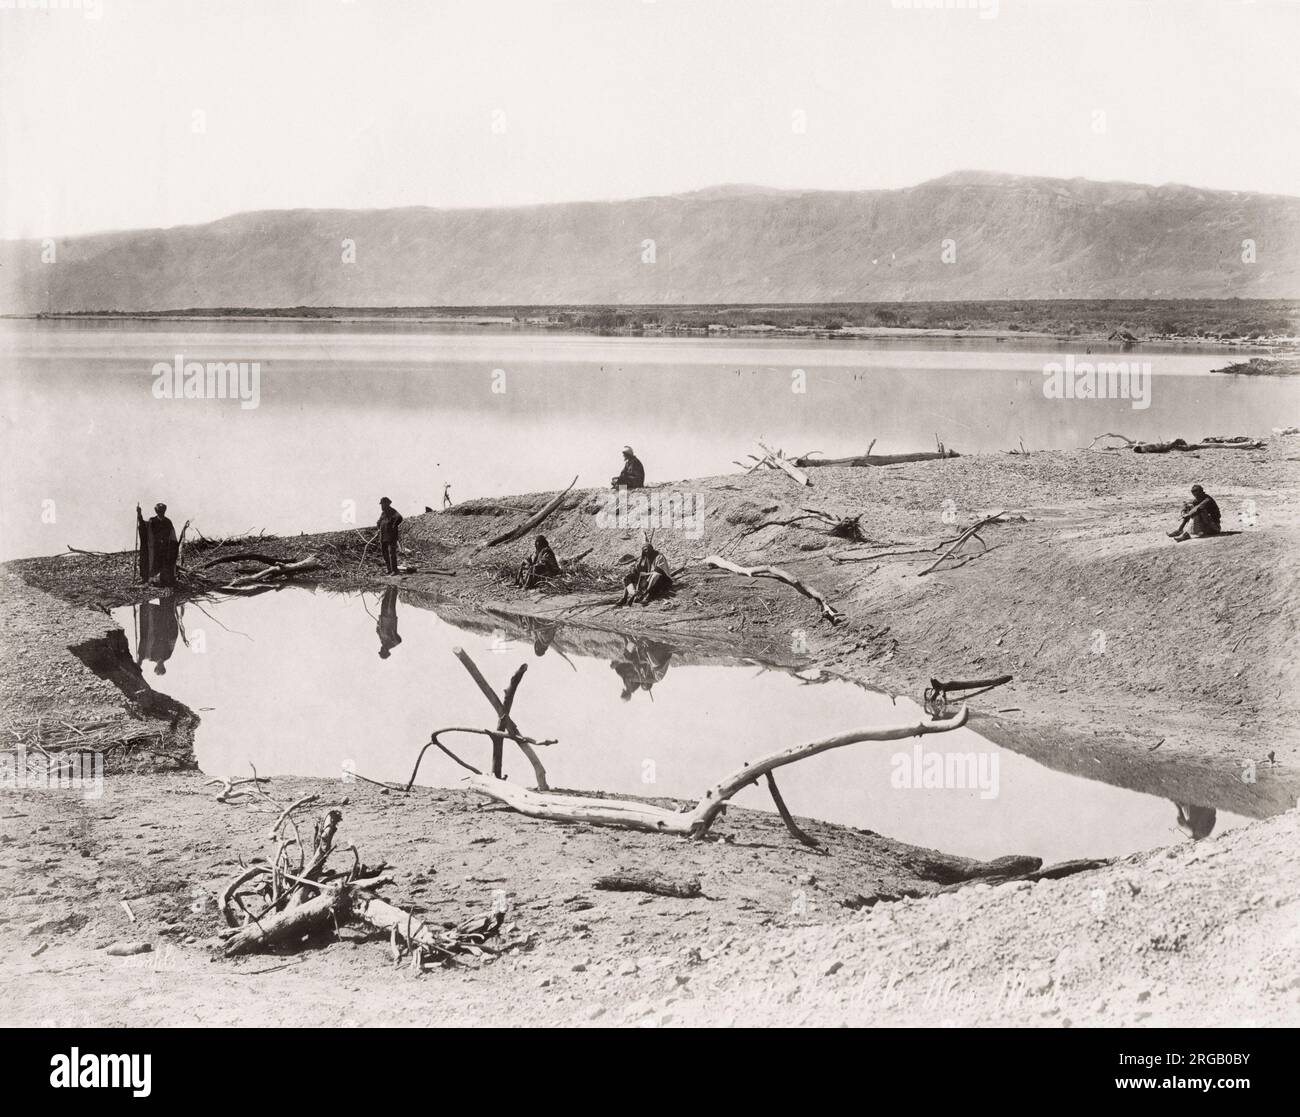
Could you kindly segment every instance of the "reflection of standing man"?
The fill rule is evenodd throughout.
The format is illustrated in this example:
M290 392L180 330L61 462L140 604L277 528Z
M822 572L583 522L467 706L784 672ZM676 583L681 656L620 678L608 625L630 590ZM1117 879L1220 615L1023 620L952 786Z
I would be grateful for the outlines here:
M1208 837L1213 830L1217 820L1217 812L1215 808L1191 804L1182 804L1175 802L1177 813L1176 821L1180 829L1194 841L1198 841Z
M379 657L385 659L390 657L392 648L403 642L397 630L397 615L396 606L398 598L398 590L396 586L389 586L384 589L381 600L380 611L376 630L380 641Z
M388 496L380 499L381 511L377 524L381 549L388 574L393 575L398 573L397 553L398 549L398 530L404 519L393 506Z
M140 629L137 651L137 666L141 666L146 659L155 663L154 673L160 675L166 674L165 664L174 651L179 634L177 611L173 597L169 596L141 604L139 613Z

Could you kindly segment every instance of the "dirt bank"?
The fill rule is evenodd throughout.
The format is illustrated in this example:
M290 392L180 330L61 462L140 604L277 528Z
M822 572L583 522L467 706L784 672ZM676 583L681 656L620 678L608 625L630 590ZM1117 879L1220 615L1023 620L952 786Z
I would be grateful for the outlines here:
M269 813L217 803L196 775L114 778L98 801L68 791L10 793L0 804L0 947L7 992L0 1023L55 1026L190 1025L359 1026L379 1025L976 1024L1272 1025L1300 1022L1299 865L1293 855L1300 825L1297 812L1063 880L995 886L976 883L946 894L930 881L923 897L854 912L842 905L845 894L909 871L911 851L875 836L809 824L833 845L827 857L793 844L774 817L737 811L727 821L728 841L702 842L553 825L473 803L458 790L389 795L366 785L277 780L273 791L284 798L315 792L344 812L341 837L397 867L393 898L448 924L490 909L499 890L507 899L510 952L496 960L418 975L389 961L386 936L345 929L337 942L292 954L225 960L216 951L214 894L250 857L265 853ZM593 889L596 875L628 868L658 868L699 877L704 895L691 901ZM113 942L152 942L152 953L122 959L105 954Z
M468 502L445 513L409 515L403 533L407 559L419 569L454 569L454 578L420 573L389 579L356 532L257 540L256 550L292 558L315 552L326 565L318 580L335 588L393 583L450 608L490 610L502 625L571 624L641 633L674 643L701 641L773 663L830 669L871 685L917 697L927 680L1013 674L1014 684L976 702L973 727L989 738L1053 766L1077 770L1122 768L1160 794L1191 772L1230 809L1260 817L1283 808L1299 794L1297 575L1300 570L1300 437L1281 437L1259 452L1226 449L1167 455L1090 452L976 456L879 468L817 468L807 489L777 471L689 481L648 490L656 499L693 502L702 514L698 530L661 526L655 540L683 572L675 598L643 608L616 611L607 605L624 555L639 549L641 528L608 523L606 490L574 491L542 527L562 559L586 553L580 593L515 590L510 576L528 541L485 549L480 545L544 505L552 493ZM102 608L151 595L133 582L129 556L77 556L9 563L26 582L70 602ZM984 513L1001 508L1024 516L981 532L990 549L971 561L919 575L938 556L928 553L857 561L861 556L934 544ZM783 585L704 569L701 559L717 553L744 565L777 564L826 594L847 619L837 627L820 620L815 604ZM1195 481L1216 497L1224 514L1224 536L1176 544L1166 535ZM870 544L852 545L811 525L759 527L799 515L806 505L860 518Z
M119 762L97 801L64 791L10 791L0 803L7 970L16 980L15 1020L330 1022L380 1023L432 1001L447 1021L885 1021L833 980L922 943L899 979L898 1020L923 1017L923 980L938 970L981 990L1039 955L1049 975L1027 975L1038 990L1067 987L1048 964L1067 932L1099 948L1072 978L1072 1003L974 1011L973 1021L1160 1020L1158 990L1174 988L1163 1010L1225 1022L1238 1004L1228 972L1233 949L1245 949L1268 975L1280 919L1294 917L1293 814L1173 850L1178 889L1140 887L1123 918L1088 922L1079 898L1168 870L1162 853L1056 885L1014 886L897 906L881 926L841 906L848 896L940 889L949 859L863 831L807 824L832 847L827 857L796 844L774 817L733 811L717 842L699 843L536 822L448 791L389 796L370 786L276 780L277 799L315 791L344 805L348 840L399 867L395 897L456 920L481 909L497 888L513 897L517 934L534 940L488 968L411 980L391 970L375 942L238 965L209 961L213 887L261 848L262 815L215 802L197 775L131 775L192 765L193 714L151 689L105 610L159 592L133 583L131 555L76 555L7 564L0 603L0 730L17 742L112 744ZM704 512L697 525L663 524L654 538L682 573L673 599L626 611L608 607L621 556L640 547L640 526L607 522L605 490L574 491L542 528L563 559L585 553L580 581L563 592L517 591L508 578L527 542L485 549L480 544L538 510L554 493L469 502L446 513L407 516L406 560L426 572L388 578L356 532L257 540L253 549L285 558L320 555L320 583L335 589L388 584L465 622L593 644L620 630L728 655L835 673L915 697L928 679L1014 674L1015 683L973 702L975 730L1047 765L1162 796L1266 819L1294 804L1299 791L1296 606L1300 439L1274 438L1265 451L1154 455L1090 452L979 456L872 469L815 469L808 489L775 472L704 479L650 490ZM683 901L591 892L597 873L646 866L701 878L706 899ZM936 554L858 557L933 545L983 514L1002 508L1016 515L981 532L989 547L976 558L921 576ZM825 593L846 620L834 627L790 587L704 569L705 555L782 566ZM1217 497L1229 535L1177 545L1166 536L1193 481ZM1142 940L1136 921L1161 918L1175 927L1142 946L1144 965L1129 994L1111 993L1110 962ZM828 536L814 524L761 526L811 508L860 517L867 544ZM1267 976L1260 1022L1296 1017L1294 990ZM155 941L154 963L104 958L102 947L122 937ZM221 552L193 549L193 569Z

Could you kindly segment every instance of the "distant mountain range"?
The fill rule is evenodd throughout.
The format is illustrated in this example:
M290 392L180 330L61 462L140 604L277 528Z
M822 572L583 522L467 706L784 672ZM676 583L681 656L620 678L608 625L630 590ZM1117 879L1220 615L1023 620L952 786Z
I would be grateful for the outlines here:
M39 240L0 242L0 312L155 311L189 308L344 307L821 302L1030 298L1286 298L1300 296L1300 197L960 171L904 190L841 192L722 186L679 195L503 208L267 211L240 214L203 225L56 238L53 263Z

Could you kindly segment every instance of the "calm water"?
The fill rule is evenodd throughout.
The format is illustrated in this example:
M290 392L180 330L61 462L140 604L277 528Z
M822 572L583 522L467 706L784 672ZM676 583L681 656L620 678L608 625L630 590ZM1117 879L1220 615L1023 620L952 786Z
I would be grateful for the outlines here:
M576 472L582 486L602 486L618 470L622 444L635 446L653 481L727 473L760 437L793 453L819 450L833 457L864 451L873 438L881 453L933 448L936 434L959 452L997 451L1023 442L1031 448L1076 448L1107 429L1142 438L1266 432L1271 426L1300 418L1300 384L1206 375L1223 354L1142 351L1154 374L1151 408L1134 411L1127 401L1045 400L1042 365L1074 350L1035 342L872 341L862 342L621 338L427 327L243 323L103 324L0 322L0 477L0 559L61 551L66 546L120 550L134 545L134 505L165 501L177 525L188 519L209 536L262 528L276 532L326 530L373 520L379 495L389 495L403 512L440 507L445 482L453 499L562 488ZM260 406L244 410L233 400L156 400L152 368L179 355L188 360L260 361ZM805 373L807 391L791 392L794 370Z
M201 712L196 756L204 772L217 775L280 774L339 777L349 768L373 779L406 782L419 749L434 729L454 725L484 726L492 719L486 701L451 652L457 646L467 649L499 693L521 661L530 664L513 711L523 732L559 741L541 752L552 787L693 799L742 764L770 751L856 726L912 721L917 705L837 681L809 685L795 676L733 660L711 659L653 642L575 628L503 628L492 618L453 624L397 593L342 595L289 586L281 591L174 610L161 602L115 611L151 684ZM806 760L780 771L780 788L793 813L861 827L918 844L984 858L1023 852L1051 860L1117 855L1180 841L1175 804L1162 798L1050 770L963 729L920 739L924 754L974 754L976 778L963 787L922 789L895 786L895 773L915 766L914 741L859 744ZM453 787L464 773L435 749L426 755L419 782ZM490 766L487 738L460 737L446 742L477 768ZM506 749L509 777L531 784L531 770L517 752ZM751 787L734 800L740 805L772 809L766 791ZM1244 821L1220 809L1215 834Z

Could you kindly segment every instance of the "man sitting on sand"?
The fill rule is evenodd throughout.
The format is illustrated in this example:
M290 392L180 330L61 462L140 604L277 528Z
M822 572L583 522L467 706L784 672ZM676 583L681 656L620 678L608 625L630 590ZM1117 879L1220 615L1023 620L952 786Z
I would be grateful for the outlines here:
M612 488L625 487L629 489L638 489L645 486L645 471L643 465L636 456L630 446L625 446L623 450L624 464L620 474L612 479Z
M552 577L561 573L559 563L545 536L540 535L535 538L535 549L533 555L522 561L516 577L516 585L526 589L531 589L539 579Z
M644 605L656 596L662 596L672 588L671 569L665 557L648 542L642 548L640 559L624 579L624 593L619 605L624 606L636 603Z
M1185 541L1194 536L1200 537L1220 534L1220 511L1214 499L1206 494L1200 484L1192 485L1192 501L1184 505L1182 511L1182 522L1177 530L1167 533L1177 541ZM1187 529L1190 522L1191 527L1190 534Z

